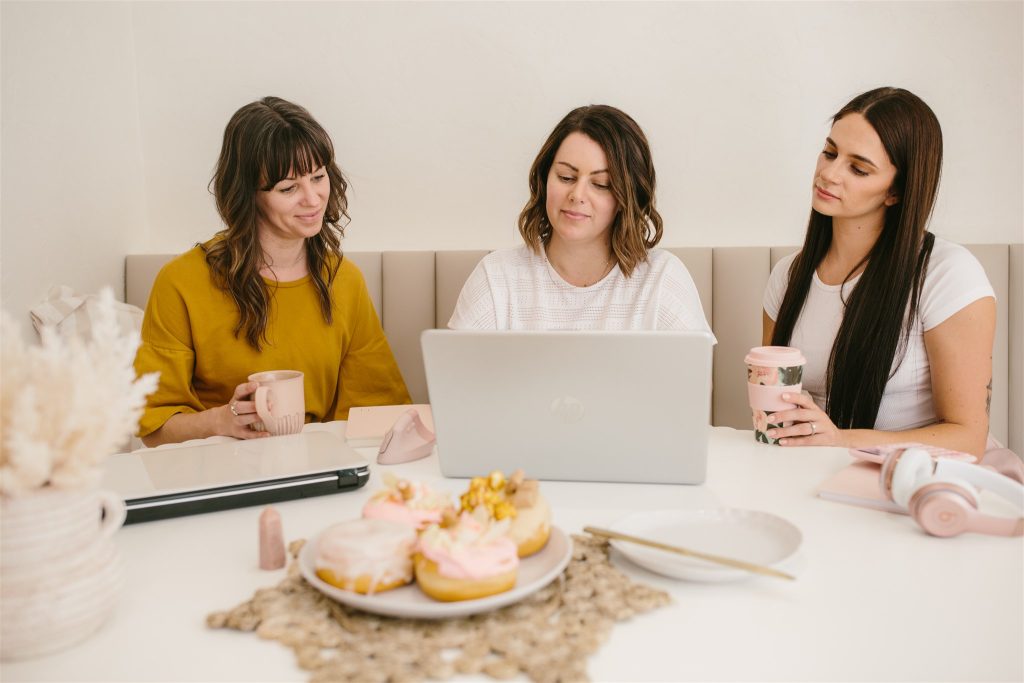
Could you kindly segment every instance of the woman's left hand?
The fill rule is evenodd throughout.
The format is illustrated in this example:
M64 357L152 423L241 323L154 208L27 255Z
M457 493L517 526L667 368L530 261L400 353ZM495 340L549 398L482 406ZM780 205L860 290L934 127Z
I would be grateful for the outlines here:
M786 393L781 396L782 400L797 405L792 409L782 410L768 416L768 423L773 424L791 422L790 426L771 429L767 433L769 437L778 438L780 446L846 446L843 430L837 428L828 416L813 400L809 395L802 393Z

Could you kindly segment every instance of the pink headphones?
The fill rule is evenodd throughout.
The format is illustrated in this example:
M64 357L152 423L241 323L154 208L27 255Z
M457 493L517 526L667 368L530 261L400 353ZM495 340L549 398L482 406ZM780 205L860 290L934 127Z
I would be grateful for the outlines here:
M1010 478L980 466L957 460L932 458L924 449L912 447L889 453L882 464L880 479L881 491L886 498L908 509L910 515L927 533L942 537L954 536L966 531L1003 536L1024 536L1024 517L1015 519L988 515L978 512L978 489L985 489L1009 501L1024 514L1024 486Z

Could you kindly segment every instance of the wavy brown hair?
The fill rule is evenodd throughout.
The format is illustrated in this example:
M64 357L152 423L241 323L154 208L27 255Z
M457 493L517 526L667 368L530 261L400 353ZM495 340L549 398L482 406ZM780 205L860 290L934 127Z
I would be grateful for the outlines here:
M617 212L610 229L612 254L624 275L629 278L637 264L647 259L647 252L659 242L663 233L663 221L656 208L655 195L656 175L647 138L634 120L619 109L606 105L591 105L574 109L561 120L546 140L531 167L529 175L530 198L518 218L519 230L527 244L536 254L551 241L552 229L546 210L546 186L555 155L565 138L575 132L583 133L601 147L607 157L611 191L617 203Z
M903 359L912 326L915 322L934 237L926 228L935 200L940 179L943 149L941 128L935 114L920 98L904 89L886 87L872 90L853 99L833 116L833 123L852 113L860 113L876 131L896 172L890 191L899 201L886 209L882 232L867 256L845 276L844 285L866 261L864 271L844 302L844 314L829 359L826 377L826 412L838 428L873 428L885 387ZM788 284L771 340L776 345L787 345L803 307L816 268L827 253L832 240L832 219L812 209L803 246L790 268Z
M257 204L258 192L270 190L284 178L308 174L321 167L325 168L330 182L330 191L321 230L314 236L306 239L307 266L325 322L333 321L331 287L342 259L340 241L348 221L346 192L348 185L336 163L332 141L324 129L303 107L276 97L266 97L242 107L232 116L225 129L222 147L211 184L218 211L226 226L203 248L216 285L233 299L240 313L234 335L243 334L250 345L258 350L267 342L266 331L273 290L258 272L267 265L258 237L259 210Z

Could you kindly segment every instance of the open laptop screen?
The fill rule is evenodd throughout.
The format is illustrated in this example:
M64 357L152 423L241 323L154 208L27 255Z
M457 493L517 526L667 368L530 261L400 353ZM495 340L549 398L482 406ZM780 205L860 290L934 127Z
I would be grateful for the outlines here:
M530 477L567 480L697 484L705 480L709 428L713 337L705 332L452 331L428 329L421 338L441 470L446 476L475 476L497 468L507 472L522 467Z

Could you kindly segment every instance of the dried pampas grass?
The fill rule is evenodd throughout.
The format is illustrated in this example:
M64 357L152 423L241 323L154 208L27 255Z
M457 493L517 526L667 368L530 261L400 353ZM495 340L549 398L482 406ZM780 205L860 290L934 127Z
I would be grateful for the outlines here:
M138 378L132 365L141 340L137 330L124 335L119 331L112 293L108 287L100 293L95 322L87 339L61 339L53 328L42 327L40 345L25 344L18 325L4 312L2 317L0 359L0 495L16 495L46 486L62 489L83 488L95 484L100 476L99 463L135 432L148 395L157 388L157 372Z

